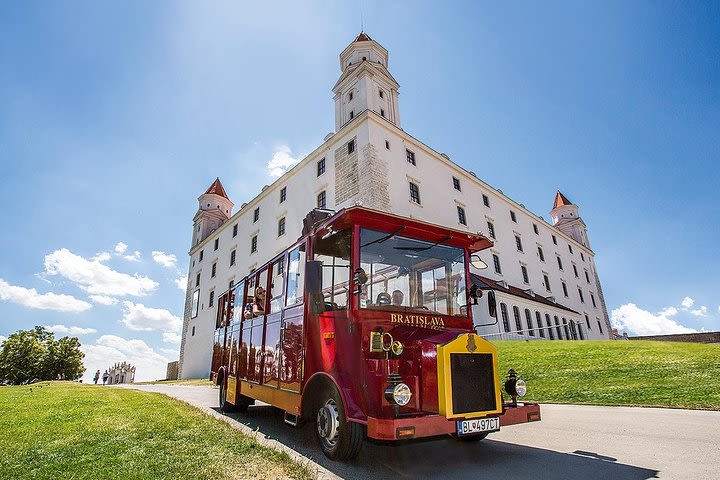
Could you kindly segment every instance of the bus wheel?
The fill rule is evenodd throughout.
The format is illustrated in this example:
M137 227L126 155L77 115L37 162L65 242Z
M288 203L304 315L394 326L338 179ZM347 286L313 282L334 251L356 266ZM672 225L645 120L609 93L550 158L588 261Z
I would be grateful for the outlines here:
M357 423L347 421L342 401L337 390L333 387L323 396L316 416L318 441L324 454L332 460L349 460L355 458L361 449L364 436L363 426Z
M229 413L230 412L235 411L235 405L228 402L226 398L227 396L227 387L226 383L222 377L219 384L219 406L221 411L225 413Z

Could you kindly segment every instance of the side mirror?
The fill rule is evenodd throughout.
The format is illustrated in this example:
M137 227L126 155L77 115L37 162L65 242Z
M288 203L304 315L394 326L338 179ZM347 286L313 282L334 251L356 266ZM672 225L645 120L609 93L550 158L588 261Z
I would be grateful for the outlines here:
M488 303L489 315L494 318L497 318L497 306L496 299L494 291L490 290L488 293Z
M488 265L477 255L471 255L470 260L470 265L476 269L480 269L480 270L488 268Z
M305 287L309 304L310 313L317 314L323 313L325 309L324 299L322 293L322 262L318 261L307 261L305 269Z
M483 294L482 291L478 289L477 285L473 284L472 284L469 291L470 298L472 299L472 304L477 306L478 302L478 298L481 298Z

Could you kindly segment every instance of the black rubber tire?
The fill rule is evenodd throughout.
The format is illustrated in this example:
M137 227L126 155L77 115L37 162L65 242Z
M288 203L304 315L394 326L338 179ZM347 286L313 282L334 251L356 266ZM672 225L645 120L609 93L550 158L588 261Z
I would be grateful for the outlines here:
M489 434L491 432L486 432L480 434L465 436L455 436L456 439L462 442L472 443L473 442L478 442L485 439Z
M224 413L228 413L236 411L236 406L228 402L226 398L227 394L227 385L224 379L225 378L221 378L219 384L219 405L220 411Z
M317 412L326 405L327 401L331 400L334 401L339 413L339 419L338 438L334 445L329 445L320 435L317 428L315 429L319 444L323 452L329 459L337 461L346 461L356 458L361 449L365 435L364 425L354 422L348 422L346 416L341 396L335 387L330 387L322 396L316 411L316 422L317 420Z

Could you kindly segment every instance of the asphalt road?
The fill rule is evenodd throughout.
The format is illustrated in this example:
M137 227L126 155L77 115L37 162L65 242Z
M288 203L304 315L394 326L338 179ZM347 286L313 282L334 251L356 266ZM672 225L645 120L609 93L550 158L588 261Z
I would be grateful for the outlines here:
M397 445L366 442L358 460L345 464L328 460L316 444L313 424L296 429L284 424L281 412L268 406L252 406L246 415L230 414L231 418L274 439L316 462L339 477L353 479L417 478L490 479L520 478L525 479L646 479L650 478L693 479L720 479L720 412L645 408L542 405L542 422L510 426L478 443L461 443L450 438L428 441L418 441ZM160 385L136 385L138 389L163 393L201 407L217 409L217 390L207 387Z

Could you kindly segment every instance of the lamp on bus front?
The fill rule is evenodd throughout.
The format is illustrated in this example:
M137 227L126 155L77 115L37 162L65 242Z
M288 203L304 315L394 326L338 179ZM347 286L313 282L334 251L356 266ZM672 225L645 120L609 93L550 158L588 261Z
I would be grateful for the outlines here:
M395 404L399 406L404 406L408 404L412 396L412 392L409 386L404 383L399 383L393 386L390 386L384 391L386 399L389 403Z

